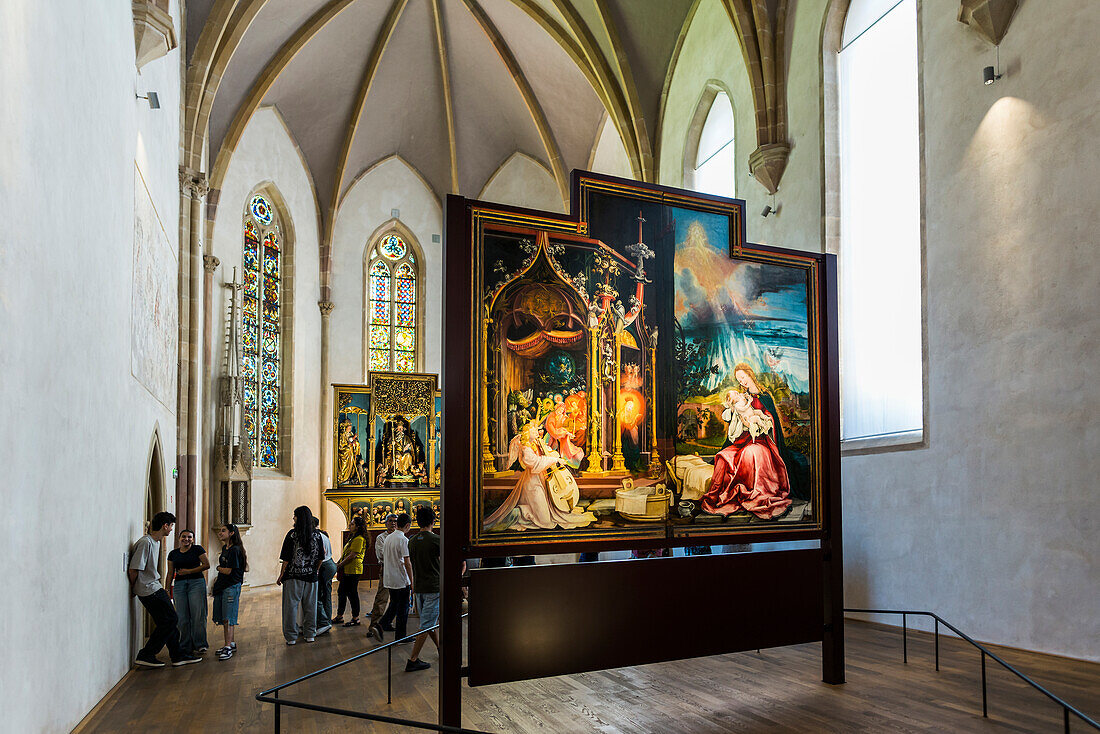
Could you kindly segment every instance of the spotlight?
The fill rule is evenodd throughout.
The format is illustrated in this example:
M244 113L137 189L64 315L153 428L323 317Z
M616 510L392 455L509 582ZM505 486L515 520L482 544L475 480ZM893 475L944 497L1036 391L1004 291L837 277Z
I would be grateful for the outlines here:
M992 85L996 81L1002 78L1003 74L997 74L995 70L994 66L986 66L983 70L983 78L985 86Z
M777 213L777 210L770 205L766 205L761 212L761 216L765 218L774 213Z
M157 92L153 91L149 91L146 95L136 95L136 98L147 99L150 109L155 110L160 109L159 96Z

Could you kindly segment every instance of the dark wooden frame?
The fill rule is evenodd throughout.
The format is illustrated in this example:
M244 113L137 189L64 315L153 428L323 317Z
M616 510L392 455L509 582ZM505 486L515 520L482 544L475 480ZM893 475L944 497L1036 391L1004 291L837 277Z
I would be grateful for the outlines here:
M445 205L444 290L445 315L443 353L447 356L442 371L444 449L442 507L449 523L442 531L441 619L439 708L442 725L461 726L461 678L470 671L462 664L461 569L465 559L488 556L567 551L560 543L493 545L489 550L469 546L470 487L477 465L479 437L470 425L471 404L480 384L473 366L476 353L471 335L478 326L476 282L470 263L472 256L471 208L483 204L450 194ZM822 676L825 683L844 683L839 399L836 256L814 254L820 264L818 340L821 351L821 414L822 528L755 534L750 541L818 539L821 548L795 562L804 571L807 563L820 578L821 632L811 638L823 640ZM667 660L667 654L654 647L640 657L620 657L605 651L602 657L568 663L565 667L546 668L539 674L557 674ZM502 577L503 573L520 574L562 588L547 572L559 577L568 572L539 566L523 569L482 569L472 574L471 590L499 588L499 580L520 580L520 576ZM654 548L706 544L707 535L688 537L586 541L586 552ZM532 219L585 233L576 202L571 215L559 215L503 205L486 205L505 216L513 215L518 223ZM620 583L627 563L594 563L583 569L588 584L611 588ZM644 187L676 197L686 192L607 176L573 171L574 203L578 200L580 177ZM707 557L682 558L690 584L699 580L713 561L695 562ZM574 598L559 605L563 617L583 614L583 601ZM767 594L773 589L771 580L750 584L741 590L747 594ZM726 641L722 648L708 652L692 651L692 656L744 649L744 641ZM791 644L771 636L761 627L760 645ZM767 565L773 559L751 560L775 554L747 554L745 563ZM471 674L473 682L492 678L477 670ZM756 249L783 252L778 248L752 246ZM722 540L729 543L737 536L722 535ZM744 220L742 216L740 238L744 241Z

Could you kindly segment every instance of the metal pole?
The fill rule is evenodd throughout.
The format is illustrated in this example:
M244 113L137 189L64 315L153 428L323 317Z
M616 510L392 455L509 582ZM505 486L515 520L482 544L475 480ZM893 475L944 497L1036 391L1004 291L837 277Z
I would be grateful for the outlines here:
M278 703L279 691L274 691L274 697L276 698L274 720L274 727L276 734L281 733L281 704Z
M981 653L981 663L982 685L983 709L983 717L988 718L987 707L987 696L986 673L986 654L984 650Z
M939 669L939 631L938 633L939 622L938 617L935 621L935 633L934 637L935 645L935 669L938 673Z
M1070 713L1068 708L1063 707L1064 721L1064 730L1065 734L1069 734L1070 730Z
M392 704L392 646L387 648L387 703Z
M903 663L907 663L907 614L903 613Z

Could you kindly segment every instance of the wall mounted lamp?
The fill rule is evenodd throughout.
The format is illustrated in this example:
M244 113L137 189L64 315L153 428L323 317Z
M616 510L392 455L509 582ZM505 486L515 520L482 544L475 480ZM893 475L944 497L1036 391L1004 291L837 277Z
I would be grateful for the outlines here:
M145 95L134 95L138 98L147 100L151 110L156 110L160 109L159 94L154 91L150 91Z
M986 66L983 70L983 80L985 85L988 86L993 84L998 80L1002 78L1003 74L999 72L999 44L996 48L997 57L996 58L996 66Z
M773 214L778 216L780 212L780 205L776 205L774 193L771 197L771 203L765 205L765 206L761 212L762 217L766 218Z

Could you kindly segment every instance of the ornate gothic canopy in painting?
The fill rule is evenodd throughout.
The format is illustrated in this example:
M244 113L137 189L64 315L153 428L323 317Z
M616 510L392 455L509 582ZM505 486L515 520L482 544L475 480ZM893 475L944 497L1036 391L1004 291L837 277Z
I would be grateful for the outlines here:
M476 426L468 528L470 547L540 546L663 538L672 546L744 539L815 537L822 529L822 365L823 256L744 243L743 202L574 171L574 219L481 203L464 201L475 294L471 407ZM470 308L470 304L447 302L448 309Z

